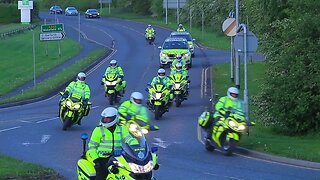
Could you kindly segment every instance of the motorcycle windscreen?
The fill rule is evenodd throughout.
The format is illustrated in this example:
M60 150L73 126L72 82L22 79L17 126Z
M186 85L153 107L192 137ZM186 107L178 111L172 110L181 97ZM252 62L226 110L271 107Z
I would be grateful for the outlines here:
M143 135L139 137L132 135L132 137L133 139L129 142L122 141L122 148L125 153L129 156L139 161L144 161L148 156L150 154L148 146L144 135L142 134Z

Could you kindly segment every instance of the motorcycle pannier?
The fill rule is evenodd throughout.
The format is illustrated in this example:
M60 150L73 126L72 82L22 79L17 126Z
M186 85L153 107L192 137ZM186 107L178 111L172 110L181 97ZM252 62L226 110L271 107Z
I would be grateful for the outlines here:
M199 116L198 121L199 126L201 126L203 128L209 128L209 124L211 123L208 123L210 119L210 112L205 111Z

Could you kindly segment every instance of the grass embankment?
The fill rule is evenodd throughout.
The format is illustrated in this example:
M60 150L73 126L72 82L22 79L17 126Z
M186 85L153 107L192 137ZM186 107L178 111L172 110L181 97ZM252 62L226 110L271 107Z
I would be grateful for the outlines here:
M34 76L34 60L35 62L35 73L36 77L44 73L58 65L66 61L80 52L81 47L78 43L69 39L66 39L62 41L44 42L40 42L39 38L40 28L38 28L34 31L35 41L35 61L33 55L33 33L34 32L30 31L7 38L1 39L0 48L1 59L0 70L1 68L0 75L2 77L2 81L0 81L0 96L1 96L32 80ZM61 56L59 56L59 43L60 47Z
M17 180L22 179L27 180L37 180L41 179L52 180L62 180L63 178L53 171L53 170L39 166L34 164L28 163L3 156L0 156L0 179L8 179Z
M320 162L320 143L316 143L320 137L320 135L310 135L298 137L286 136L273 133L271 130L259 124L259 117L254 116L255 107L251 105L249 108L251 113L250 114L250 120L256 121L256 125L250 129L250 135L243 138L240 142L240 146L258 151L275 155L283 156L292 158L305 160L317 162ZM252 102L252 99L259 93L260 89L260 85L262 80L264 76L265 68L265 63L261 62L257 62L253 63L248 63L248 83L249 101ZM234 84L230 80L230 64L223 64L219 65L213 65L213 87L215 92L222 96L226 95L226 89ZM240 85L241 89L240 93L243 94L243 83Z

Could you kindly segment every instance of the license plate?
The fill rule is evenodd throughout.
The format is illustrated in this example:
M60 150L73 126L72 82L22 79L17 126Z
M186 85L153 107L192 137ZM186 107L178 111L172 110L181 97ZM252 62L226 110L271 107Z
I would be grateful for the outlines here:
M115 92L115 90L108 90L108 94L111 94Z
M161 105L163 103L160 101L155 101L155 103L153 104L157 105Z
M174 94L181 94L181 91L174 91Z

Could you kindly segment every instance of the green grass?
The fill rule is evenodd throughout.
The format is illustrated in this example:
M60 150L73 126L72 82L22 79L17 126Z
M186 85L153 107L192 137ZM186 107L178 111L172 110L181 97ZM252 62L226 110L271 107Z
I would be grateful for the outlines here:
M0 40L0 51L1 57L0 70L0 76L2 77L2 81L0 81L0 96L5 94L33 79L34 73L33 45L32 36L33 38L33 31L28 31L22 34ZM60 41L40 42L39 37L39 27L34 31L35 41L35 67L36 77L46 72L56 66L64 62L79 53L81 48L77 42L67 39ZM59 56L59 44L60 42L61 56ZM48 53L48 57L46 54L46 48Z
M16 96L7 99L1 100L0 99L0 104L2 104L10 102L14 102L39 97L52 92L53 91L62 84L69 81L73 79L77 73L90 65L105 53L105 49L101 48L91 52L91 53L84 58L78 61L74 64L65 69L57 74L49 78L35 87L31 88Z
M54 180L58 180L58 179L62 180L63 178L57 174L57 173L50 169L41 167L41 166L13 159L13 158L8 157L4 156L0 156L0 179L22 179L37 180L41 179Z
M320 143L316 143L320 137L320 134L297 137L288 136L280 135L276 134L269 129L259 124L259 117L254 116L253 113L250 113L250 120L256 121L257 125L250 129L250 136L244 136L240 142L240 146L261 152L292 158L305 160L317 162L320 162ZM214 92L222 96L226 95L226 90L229 86L233 86L233 84L230 80L230 64L220 64L218 65L214 65L212 69L213 73L213 78L212 80ZM265 63L263 62L248 63L248 81L249 103L252 98L259 93L260 89L260 84L264 76L265 68ZM240 98L242 99L243 89L243 78L240 78L240 82L241 94ZM249 108L251 112L255 111L256 107L250 105ZM243 66L241 66L242 72L243 72ZM243 73L241 73L241 77L243 77Z
M202 33L201 27L192 27L191 31L190 32L189 25L190 24L184 24L184 26L192 35L196 40L196 42L198 42L205 46L210 47L216 49L221 49L226 50L230 49L230 38L229 38L225 35L223 33L219 33L206 30L206 28ZM132 13L128 13L118 9L111 9L111 14L106 14L107 11L108 13L108 9L104 8L102 12L102 16L112 17L131 20L159 26L168 28L174 31L178 28L176 21L169 17L168 24L165 23L165 19L159 19L149 16L140 16Z

